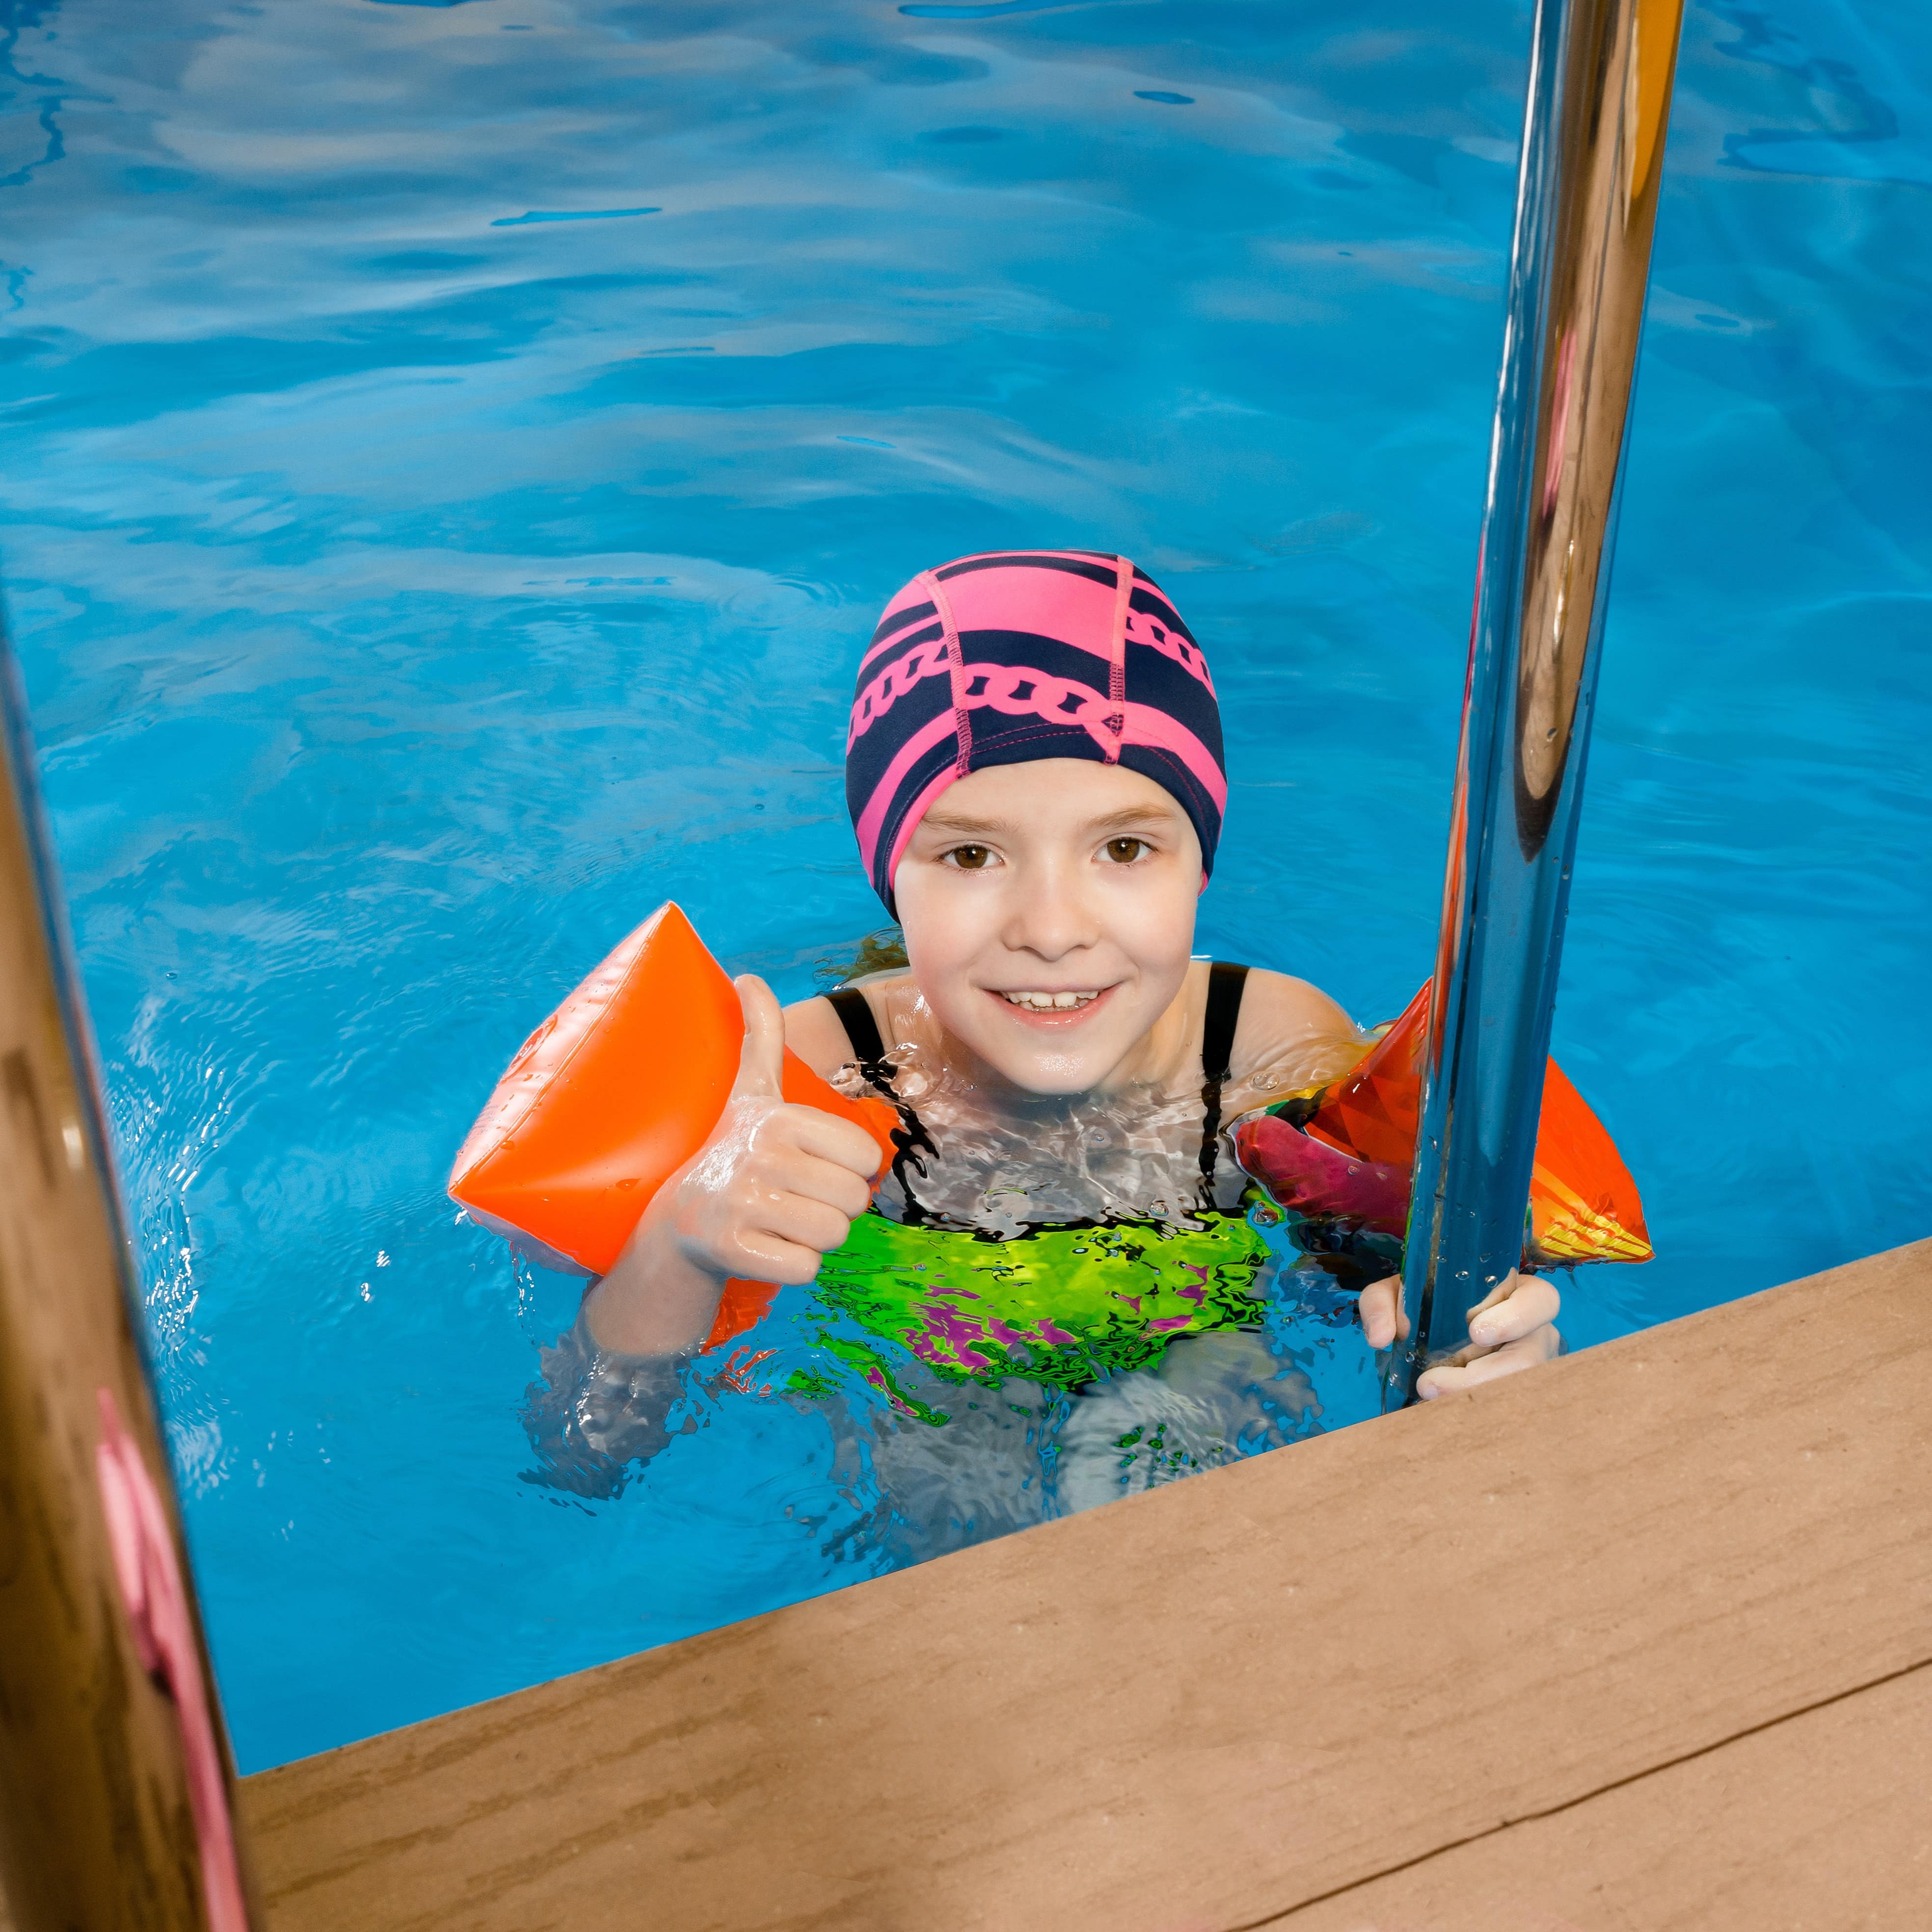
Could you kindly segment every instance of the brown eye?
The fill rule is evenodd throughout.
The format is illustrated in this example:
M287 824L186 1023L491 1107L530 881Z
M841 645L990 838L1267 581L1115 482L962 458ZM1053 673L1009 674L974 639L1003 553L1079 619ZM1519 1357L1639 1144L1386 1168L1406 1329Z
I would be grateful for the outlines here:
M1123 864L1132 864L1148 849L1144 842L1133 837L1120 837L1110 841L1105 849L1110 860Z
M988 849L982 845L967 844L954 849L946 856L953 865L962 869L974 870L983 868L991 855Z

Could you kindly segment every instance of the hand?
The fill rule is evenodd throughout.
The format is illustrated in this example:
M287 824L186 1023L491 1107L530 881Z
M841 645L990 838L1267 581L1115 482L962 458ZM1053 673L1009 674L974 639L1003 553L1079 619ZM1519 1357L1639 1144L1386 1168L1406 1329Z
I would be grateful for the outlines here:
M1482 1302L1468 1311L1471 1344L1426 1371L1417 1383L1417 1396L1425 1402L1550 1360L1561 1351L1561 1339L1553 1324L1560 1310L1560 1294L1552 1282L1512 1270ZM1366 1338L1372 1348L1384 1349L1408 1335L1411 1324L1401 1304L1400 1276L1389 1276L1364 1288L1358 1300L1358 1312Z
M688 1263L718 1279L736 1276L784 1285L807 1284L817 1275L824 1256L844 1244L852 1220L868 1206L880 1156L876 1142L858 1126L812 1107L787 1103L781 1096L784 1024L778 1003L764 980L747 974L736 982L746 1024L738 1076L716 1128L700 1153L666 1184L667 1204L653 1203L650 1220L666 1213L674 1247Z

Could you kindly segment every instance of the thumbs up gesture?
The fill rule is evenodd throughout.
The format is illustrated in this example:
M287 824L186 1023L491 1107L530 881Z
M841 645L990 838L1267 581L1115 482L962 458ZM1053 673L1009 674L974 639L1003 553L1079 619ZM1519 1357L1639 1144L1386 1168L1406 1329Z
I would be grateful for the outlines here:
M704 1147L658 1191L616 1264L595 1290L586 1308L595 1336L603 1347L640 1353L670 1352L688 1346L707 1332L724 1281L733 1276L790 1286L808 1283L816 1276L824 1255L844 1244L853 1219L867 1208L880 1159L878 1145L862 1127L812 1107L785 1102L781 1089L784 1040L783 1012L766 983L749 974L735 981L746 1023L738 1074L717 1124Z
M718 1274L790 1285L808 1283L817 1274L823 1256L844 1244L853 1219L867 1207L880 1158L878 1146L862 1128L812 1107L786 1103L780 1094L784 1039L782 1012L764 981L748 974L736 980L746 1024L738 1076L712 1136L691 1164L667 1186L676 1195L674 1221L680 1248L692 1263Z

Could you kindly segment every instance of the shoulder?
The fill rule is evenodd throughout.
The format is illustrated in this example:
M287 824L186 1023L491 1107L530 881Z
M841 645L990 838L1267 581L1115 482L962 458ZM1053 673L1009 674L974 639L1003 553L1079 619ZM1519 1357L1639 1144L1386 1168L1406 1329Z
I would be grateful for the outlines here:
M1267 968L1254 967L1247 975L1236 1037L1235 1059L1238 1070L1244 1064L1244 1048L1286 1029L1357 1034L1354 1021L1333 998L1306 980Z
M798 1057L824 1078L855 1060L854 1048L844 1024L830 998L820 995L787 1006L784 1012L786 1043ZM886 1000L893 989L910 976L902 968L873 974L848 983L863 994L882 1032L890 1037L891 1012Z
M1307 981L1272 970L1254 968L1247 976L1232 1057L1233 1088L1258 1095L1287 1094L1336 1078L1358 1058L1367 1044L1366 1036L1335 1000Z

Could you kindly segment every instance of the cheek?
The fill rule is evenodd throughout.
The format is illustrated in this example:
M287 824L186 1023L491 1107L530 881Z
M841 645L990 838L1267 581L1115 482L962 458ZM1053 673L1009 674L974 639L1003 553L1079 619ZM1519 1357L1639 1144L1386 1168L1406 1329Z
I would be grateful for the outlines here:
M906 868L896 895L908 959L922 986L934 988L965 971L986 940L989 918L977 895L958 890L956 884L924 868L908 878Z
M1162 879L1158 889L1135 895L1120 906L1114 927L1118 941L1142 970L1154 976L1184 973L1193 947L1198 896L1184 880Z

